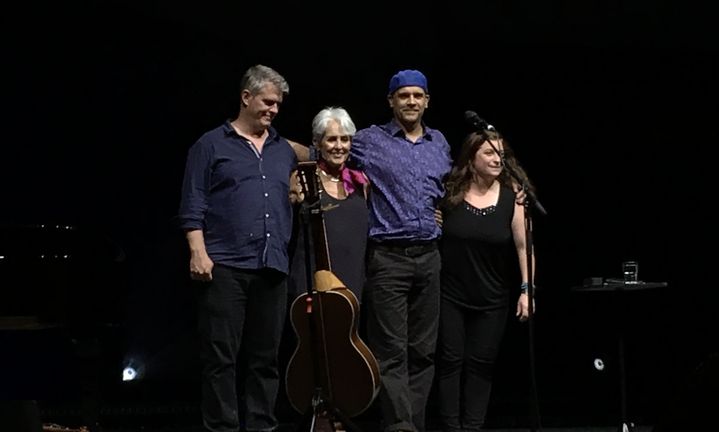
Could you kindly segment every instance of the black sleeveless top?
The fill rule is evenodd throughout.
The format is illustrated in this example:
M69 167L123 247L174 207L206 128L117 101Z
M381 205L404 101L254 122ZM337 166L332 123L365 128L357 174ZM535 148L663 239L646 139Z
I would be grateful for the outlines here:
M362 190L356 190L353 194L342 200L333 197L326 193L322 194L321 201L325 223L326 235L329 252L331 270L356 296L360 301L365 278L365 252L367 243L368 227L368 209ZM296 216L296 232L290 271L289 294L294 297L307 292L305 265L304 235L300 218ZM314 252L312 252L312 270L314 274ZM313 242L310 237L311 248Z
M510 286L514 269L518 272L516 252L511 229L511 224L514 213L515 193L509 188L501 186L497 205L481 209L475 208L465 201L443 213L443 232L441 242L442 265L441 272L441 294L444 298L473 309L491 309L508 305Z

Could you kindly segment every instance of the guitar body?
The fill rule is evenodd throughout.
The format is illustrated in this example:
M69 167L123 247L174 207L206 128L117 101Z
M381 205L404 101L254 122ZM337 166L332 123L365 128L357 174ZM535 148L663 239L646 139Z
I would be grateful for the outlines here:
M286 382L288 398L294 409L302 413L311 408L317 386L323 390L323 398L351 418L363 412L371 405L379 390L380 380L378 363L369 349L358 335L359 305L356 296L328 271L320 271L315 275L316 285L319 281L320 290L314 291L311 298L312 314L307 313L308 293L299 295L292 304L290 315L293 327L298 339L298 345L290 360L286 375ZM334 285L334 288L326 289L328 284Z

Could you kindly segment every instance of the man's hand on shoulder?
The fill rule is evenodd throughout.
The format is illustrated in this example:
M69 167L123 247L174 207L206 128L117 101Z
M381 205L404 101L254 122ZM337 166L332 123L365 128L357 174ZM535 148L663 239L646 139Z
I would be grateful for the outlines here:
M443 215L441 210L439 209L435 209L434 215L435 221L440 229L442 228L443 224Z
M298 204L302 203L304 199L304 195L300 181L299 180L298 173L296 170L291 173L290 180L289 197L291 204Z
M512 186L515 193L516 194L515 199L516 204L521 205L523 205L527 197L527 193L524 188L520 185L516 183L513 183Z

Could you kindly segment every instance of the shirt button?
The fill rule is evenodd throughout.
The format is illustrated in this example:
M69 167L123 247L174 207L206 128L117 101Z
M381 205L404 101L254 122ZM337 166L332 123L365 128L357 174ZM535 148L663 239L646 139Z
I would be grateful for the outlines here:
M265 218L269 218L270 216L267 212L265 215Z
M264 175L262 175L262 179L266 179L266 176Z
M269 237L272 235L269 233L267 233L266 236Z
M264 194L265 197L268 197L268 193L266 191Z

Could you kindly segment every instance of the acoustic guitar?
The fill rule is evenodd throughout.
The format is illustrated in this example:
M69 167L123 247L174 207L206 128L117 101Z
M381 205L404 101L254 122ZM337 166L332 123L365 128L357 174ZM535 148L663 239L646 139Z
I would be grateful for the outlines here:
M305 413L319 405L324 404L341 411L346 416L353 417L365 411L371 404L379 392L380 381L379 366L374 356L358 334L359 313L360 307L357 298L332 272L321 201L322 188L315 162L304 162L299 164L298 175L305 197L304 205L308 212L309 229L305 229L305 242L310 229L314 241L315 269L312 286L308 286L308 292L300 295L292 303L290 315L292 325L298 340L297 346L289 362L286 374L286 391L292 407L300 413Z

